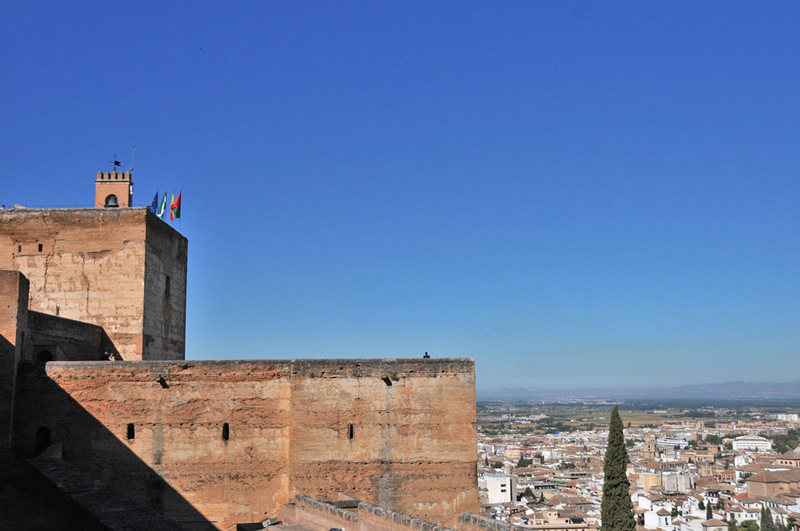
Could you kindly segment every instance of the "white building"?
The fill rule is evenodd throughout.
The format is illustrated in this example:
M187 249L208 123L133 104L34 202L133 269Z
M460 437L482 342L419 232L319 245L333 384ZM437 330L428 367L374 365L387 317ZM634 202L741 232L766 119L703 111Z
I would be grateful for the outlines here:
M761 452L767 452L772 450L772 441L755 435L744 435L734 439L732 443L732 449L735 451L741 451L745 450Z
M516 500L516 495L517 475L500 474L486 473L483 476L488 495L488 502L490 505L510 502Z
M663 492L673 494L678 493L685 494L694 487L691 476L689 474L680 472L668 472L664 471L661 476Z
M677 448L684 449L688 447L688 442L685 438L671 437L663 437L657 439L657 446L664 448L671 449Z

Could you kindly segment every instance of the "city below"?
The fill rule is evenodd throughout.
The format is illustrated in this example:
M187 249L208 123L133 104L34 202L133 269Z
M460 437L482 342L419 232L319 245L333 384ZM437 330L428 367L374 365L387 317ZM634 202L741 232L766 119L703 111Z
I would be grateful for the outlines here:
M800 432L800 400L737 400L697 401L685 397L678 400L648 400L619 402L629 463L627 469L637 528L669 531L800 530L800 453L797 449ZM556 530L599 530L603 484L603 462L607 444L610 413L614 404L604 400L558 400L478 401L479 494L482 511L499 521L529 529ZM761 521L767 513L773 522Z

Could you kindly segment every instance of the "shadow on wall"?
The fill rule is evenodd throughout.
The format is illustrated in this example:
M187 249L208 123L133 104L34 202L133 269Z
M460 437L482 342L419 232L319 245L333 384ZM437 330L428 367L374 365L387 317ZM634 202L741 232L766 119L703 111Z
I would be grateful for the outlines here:
M62 444L62 458L89 475L144 505L192 530L217 529L213 524L193 507L191 503L176 491L130 449L126 441L120 439L96 419L45 374L43 368L31 363L21 363L18 370L15 422L14 452L17 458L28 459L35 457L50 445ZM137 435L131 424L125 436L132 439Z

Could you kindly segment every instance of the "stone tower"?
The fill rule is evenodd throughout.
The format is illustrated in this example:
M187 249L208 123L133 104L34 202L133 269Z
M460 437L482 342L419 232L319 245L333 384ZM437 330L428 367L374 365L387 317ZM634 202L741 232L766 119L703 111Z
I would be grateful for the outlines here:
M30 310L41 313L100 326L112 344L111 351L120 360L181 360L185 358L185 313L186 305L187 239L145 207L131 207L132 185L130 172L97 173L95 208L37 209L16 208L0 211L0 270L20 271L30 282ZM69 355L67 344L62 348L51 342L46 345L54 360L98 359L90 356Z

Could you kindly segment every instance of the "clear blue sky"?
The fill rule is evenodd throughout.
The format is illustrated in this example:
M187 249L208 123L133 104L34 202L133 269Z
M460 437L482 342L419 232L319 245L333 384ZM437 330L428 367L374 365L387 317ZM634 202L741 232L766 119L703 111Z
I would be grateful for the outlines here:
M742 380L787 381L800 373L800 2L709 2L36 2L5 0L0 7L0 203L34 206L90 206L96 171L109 169L112 152L128 167L136 143L134 202L147 205L157 189L183 190L181 230L190 240L187 357L193 359L329 357L474 357L480 392L507 386L536 389L637 386Z

